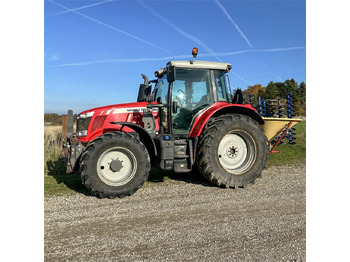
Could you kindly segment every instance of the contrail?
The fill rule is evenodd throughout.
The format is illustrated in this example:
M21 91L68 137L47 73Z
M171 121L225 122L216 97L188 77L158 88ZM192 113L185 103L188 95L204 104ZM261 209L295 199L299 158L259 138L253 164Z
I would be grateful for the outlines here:
M62 14L67 13L74 11L75 11L88 8L96 6L107 3L112 1L114 0L104 0L106 1L101 1L93 4L87 5L72 9L59 12L51 14L45 16L46 18L51 17Z
M67 10L83 17L94 22L118 32L128 36L132 38L142 42L146 44L161 50L173 53L173 52L169 50L156 45L148 41L138 37L120 29L105 23L98 20L89 16L83 14L79 12L72 9L66 7L52 0L47 0Z
M220 60L216 55L214 51L207 45L203 42L194 36L184 31L173 23L168 20L152 9L144 3L142 1L138 0L139 3L149 11L160 19L165 23L176 31L183 36L194 42L203 47L206 51L210 53L219 60Z
M184 31L180 28L159 14L142 2L143 1L138 0L138 2L153 14L159 18L168 25L180 34L192 41L203 47L206 51L210 53L210 55L215 57L218 61L223 62L214 51L214 50L210 48L210 47L200 40L194 36ZM240 76L236 73L232 71L231 70L232 73L242 80L248 83L248 84L252 84L249 81Z
M274 52L289 51L296 50L307 49L304 47L287 47L285 48L280 48L262 49L255 49L245 50L229 52L221 53L217 53L217 55L222 56L228 56L240 54L246 53L257 52Z
M176 56L159 57L149 58L138 58L116 59L96 60L81 62L71 63L56 65L61 67L68 66L84 66L97 64L112 63L122 62L122 63L145 62L170 60L177 59L191 59L191 55L178 55ZM231 52L221 53L215 54L218 56L229 56L247 53L252 52L276 52L296 50L305 49L305 47L289 47L285 48L274 48L270 49L252 50L244 50ZM230 72L243 81L252 86L252 83L242 77L235 72L231 70ZM214 55L211 53L201 54L201 57L210 57ZM223 60L219 59L221 62Z
M176 59L187 59L189 60L193 57L190 55L176 55L174 56L159 57L145 58L130 58L112 59L98 60L94 60L82 62L69 63L56 65L54 66L82 66L98 64L113 63L126 63L141 62L164 61L168 61ZM246 53L259 52L276 52L289 51L307 49L304 47L288 47L286 48L273 48L269 49L251 50L245 50L229 52L221 53L217 53L218 56L230 56L242 54ZM210 57L213 55L210 53L204 53L199 55L202 57Z
M191 55L178 55L174 56L159 57L147 58L132 58L116 59L94 60L82 62L78 62L62 64L54 65L56 67L79 66L85 66L98 64L115 63L128 63L141 62L164 61L168 61L176 59L191 59ZM230 56L242 54L246 53L259 52L278 52L298 50L307 49L304 47L288 47L284 48L273 48L269 49L251 50L245 50L229 52L221 53L216 54L222 56ZM252 85L250 82L231 70L234 75L250 85ZM205 53L200 55L202 57L210 57L213 55L210 53Z
M238 26L233 20L229 13L227 11L224 7L219 1L220 0L215 0L215 2L217 5L219 7L229 20L234 26L242 37L244 38L248 45L252 48L253 48L253 47L249 40L248 39Z
M130 58L114 59L94 60L82 62L69 63L56 65L54 66L82 66L98 64L113 63L119 63L117 62L124 63L144 62L160 61L178 59L183 59L190 58L190 55L180 55L176 56L159 57L151 58Z

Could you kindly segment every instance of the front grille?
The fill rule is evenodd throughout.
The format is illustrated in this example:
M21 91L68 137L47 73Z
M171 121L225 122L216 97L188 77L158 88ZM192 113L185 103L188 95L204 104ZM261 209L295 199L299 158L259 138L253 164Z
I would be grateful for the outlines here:
M77 133L79 133L81 131L85 131L87 130L92 117L87 117L85 118L78 118L77 121Z
M105 120L107 116L108 115L103 115L105 116L96 116L93 122L91 127L91 131L90 131L91 133L98 129L102 127Z

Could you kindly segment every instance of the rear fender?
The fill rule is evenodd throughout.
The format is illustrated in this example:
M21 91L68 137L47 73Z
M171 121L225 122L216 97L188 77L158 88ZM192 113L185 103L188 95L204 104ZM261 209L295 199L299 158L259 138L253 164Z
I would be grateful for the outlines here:
M216 117L221 115L230 114L234 114L232 113L246 115L250 117L259 123L259 125L263 125L264 121L262 118L250 104L245 105L237 104L229 104L225 103L217 102L198 115L194 122L189 137L198 137L201 133L204 127L208 121L211 117Z

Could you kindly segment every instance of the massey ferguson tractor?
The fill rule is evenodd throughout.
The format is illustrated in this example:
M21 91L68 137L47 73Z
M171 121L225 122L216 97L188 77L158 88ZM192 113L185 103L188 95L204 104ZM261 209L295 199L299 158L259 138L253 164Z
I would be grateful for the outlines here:
M148 179L150 168L154 167L179 173L189 172L196 169L210 182L220 187L233 188L244 187L259 177L266 166L271 140L299 121L295 119L271 118L262 118L250 104L243 104L242 94L238 91L231 100L229 82L226 75L231 69L231 65L227 63L200 61L194 60L199 49L193 48L193 61L169 61L165 67L155 72L156 79L150 80L142 74L144 83L140 85L137 102L100 107L87 110L76 116L76 129L73 134L73 111L68 111L65 148L64 153L67 158L67 173L78 170L87 189L96 196L102 198L120 198L134 194Z

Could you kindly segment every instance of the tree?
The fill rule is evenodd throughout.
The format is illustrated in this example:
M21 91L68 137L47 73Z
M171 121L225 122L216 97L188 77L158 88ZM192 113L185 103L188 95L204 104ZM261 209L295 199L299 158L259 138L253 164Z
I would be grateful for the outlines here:
M296 107L296 114L301 115L305 115L306 113L306 84L307 83L303 82L299 85L299 87L296 92L296 105L295 103Z
M287 93L292 93L294 100L295 111L296 115L306 115L306 83L301 81L300 86L293 78L285 80L284 82L276 82L270 81L266 87L264 87L260 84L249 86L247 90L242 91L247 103L249 99L249 95L253 95L253 106L255 107L258 102L258 97L260 97L262 101L270 99L281 99L281 103L285 105L286 101Z
M289 80L286 80L283 84L283 86L280 86L279 94L281 98L286 98L287 94L288 93L292 93L295 98L297 92L298 86L298 85L293 78Z
M301 82L299 86L298 91L297 90L298 97L301 101L306 102L306 84L305 82Z
M245 95L254 95L252 96L256 97L264 95L266 88L264 87L260 84L255 84L257 85L250 86L249 85L247 89L243 91Z
M268 85L267 85L265 94L264 99L276 99L278 96L279 92L277 87L273 82L272 80Z
M264 87L260 84L255 84L257 85L249 86L248 87L246 90L242 91L244 98L245 96L246 102L249 98L249 95L252 95L253 97L253 104L257 104L258 99L259 95L260 97L264 97L265 95L266 87Z

